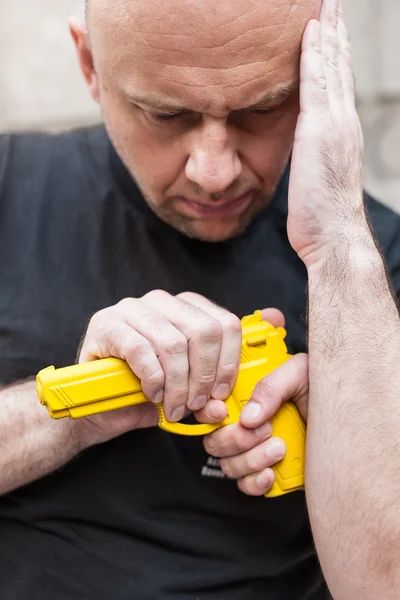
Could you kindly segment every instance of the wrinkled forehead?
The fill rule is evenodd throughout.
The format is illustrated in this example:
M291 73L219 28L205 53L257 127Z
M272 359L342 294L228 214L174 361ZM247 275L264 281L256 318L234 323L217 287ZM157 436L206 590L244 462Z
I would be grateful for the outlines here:
M186 101L197 103L202 95L212 93L214 98L220 97L230 104L240 103L243 96L256 96L261 90L294 80L298 73L298 63L302 34L309 19L318 16L321 0L89 0L89 18L92 46L97 67L103 75L117 84L137 89L153 87L153 91L175 96L184 96Z

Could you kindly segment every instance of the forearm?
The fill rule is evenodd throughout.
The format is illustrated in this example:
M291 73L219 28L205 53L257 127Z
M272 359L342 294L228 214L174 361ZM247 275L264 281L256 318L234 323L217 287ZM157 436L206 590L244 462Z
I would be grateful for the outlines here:
M331 251L322 265L317 266L309 271L309 322L310 394L309 407L306 492L316 546L324 572L335 600L366 600L378 598L393 599L398 596L400 553L400 474L400 325L398 312L390 290L382 260L372 242L372 238L367 235L365 244L352 241Z
M60 467L75 456L81 449L80 437L75 422L68 420L55 421L50 418L47 412L37 400L34 381L7 387L0 390L0 496L21 486L44 476Z

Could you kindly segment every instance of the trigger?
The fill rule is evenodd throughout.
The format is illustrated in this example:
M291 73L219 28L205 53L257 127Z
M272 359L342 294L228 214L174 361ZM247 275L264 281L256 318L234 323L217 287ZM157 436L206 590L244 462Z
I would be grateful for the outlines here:
M158 424L161 429L170 433L187 436L200 436L207 435L215 431L221 427L223 423L213 424L204 424L190 425L178 422L171 422L166 419L164 409L162 404L158 404L156 405L159 417L159 422Z

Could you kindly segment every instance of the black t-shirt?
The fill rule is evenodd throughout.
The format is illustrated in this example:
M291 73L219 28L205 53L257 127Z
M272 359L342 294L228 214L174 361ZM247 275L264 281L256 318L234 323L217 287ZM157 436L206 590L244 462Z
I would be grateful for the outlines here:
M223 477L217 463L206 454L201 439L174 436L155 428L132 432L103 445L85 451L57 472L0 498L0 600L327 600L328 596L313 547L304 496L301 491L278 499L250 498L239 492L235 483ZM306 271L286 239L287 179L285 175L271 204L257 217L244 235L228 242L213 244L190 240L155 217L114 152L102 126L56 136L33 134L0 137L0 381L5 384L34 375L49 364L59 367L73 363L87 321L93 313L126 297L138 297L153 289L164 289L173 294L188 290L200 293L241 316L266 306L279 307L286 315L290 352L305 351ZM369 198L370 214L396 284L400 286L400 224L398 216Z

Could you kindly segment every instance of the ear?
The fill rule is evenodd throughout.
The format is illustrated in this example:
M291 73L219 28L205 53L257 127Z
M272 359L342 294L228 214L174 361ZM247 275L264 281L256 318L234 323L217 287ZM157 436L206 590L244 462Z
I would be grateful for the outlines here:
M98 80L94 65L93 56L91 51L87 29L78 18L72 17L69 21L69 29L76 48L81 70L88 85L90 93L95 102L100 103L100 98L99 91Z

